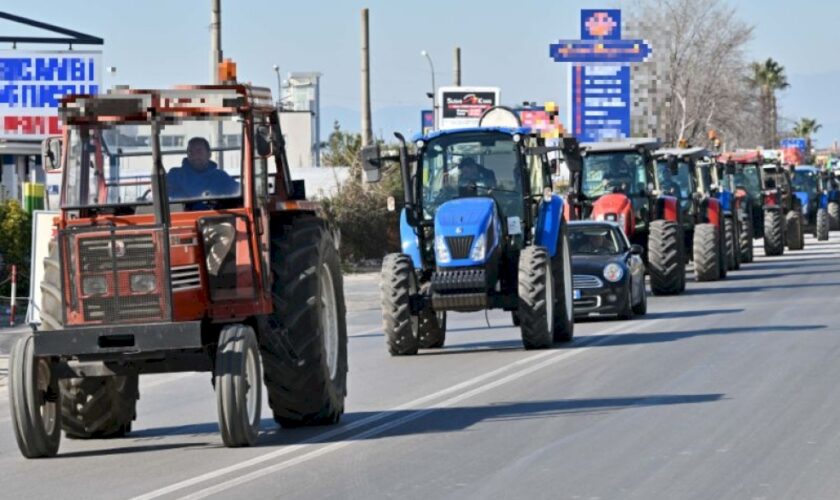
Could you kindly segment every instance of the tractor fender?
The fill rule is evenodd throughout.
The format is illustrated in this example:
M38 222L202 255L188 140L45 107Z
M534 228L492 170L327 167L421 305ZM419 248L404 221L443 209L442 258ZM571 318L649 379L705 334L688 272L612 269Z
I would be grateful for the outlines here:
M564 215L568 210L569 204L564 201L560 196L552 195L549 201L544 199L541 201L535 229L535 243L546 248L550 256L554 257L557 251L557 244L562 224L564 223Z
M707 198L701 206L704 208L704 215L706 220L711 224L721 228L723 212L720 200L713 198Z
M717 198L720 202L722 210L726 213L728 212L731 213L734 209L736 202L734 195L728 191L723 191L719 193Z
M654 215L653 219L656 220L663 219L668 221L679 222L680 217L679 202L677 198L672 196L660 196L655 200Z
M415 230L408 222L406 208L403 208L400 217L400 228L401 246L402 252L410 257L413 263L415 269L423 269L419 245L419 239Z
M618 193L614 193L605 195L596 200L593 205L590 217L595 220L612 220L621 225L621 220L625 221L621 227L629 238L635 233L635 219L631 200L626 195Z

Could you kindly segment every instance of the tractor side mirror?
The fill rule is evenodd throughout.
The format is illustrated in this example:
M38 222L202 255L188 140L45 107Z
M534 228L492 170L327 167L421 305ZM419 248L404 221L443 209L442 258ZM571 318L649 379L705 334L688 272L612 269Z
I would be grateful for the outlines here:
M562 139L562 149L566 165L571 174L582 172L583 153L580 148L578 141L574 138L567 137Z
M264 125L256 126L255 135L255 145L257 154L261 157L267 157L271 155L271 135L270 128Z
M62 141L61 137L49 137L42 142L42 163L47 173L57 173L63 168L62 159Z
M365 146L360 153L360 158L366 182L371 183L375 183L381 181L381 157L379 145L375 144L376 145Z
M639 256L643 255L644 251L644 248L640 245L636 244L632 244L630 249L630 253L634 255L639 255Z

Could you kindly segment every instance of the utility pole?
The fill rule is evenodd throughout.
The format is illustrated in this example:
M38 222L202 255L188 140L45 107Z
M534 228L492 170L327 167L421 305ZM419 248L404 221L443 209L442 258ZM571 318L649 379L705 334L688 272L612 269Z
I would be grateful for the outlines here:
M210 25L211 37L211 43L210 80L212 84L220 84L218 67L222 60L221 37L221 0L211 0L211 21Z
M461 86L461 51L460 47L455 47L454 52L454 68L453 72L454 78L454 86L459 87Z
M361 114L362 146L372 145L372 134L370 91L369 47L369 9L365 8L361 12Z

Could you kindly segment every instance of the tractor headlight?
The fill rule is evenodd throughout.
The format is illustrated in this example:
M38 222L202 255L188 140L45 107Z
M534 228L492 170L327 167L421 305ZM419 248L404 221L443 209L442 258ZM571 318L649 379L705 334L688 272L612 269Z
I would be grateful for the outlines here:
M82 279L82 291L84 295L99 295L106 294L108 290L106 278L103 276L89 276Z
M480 261L484 259L486 254L486 234L482 234L478 236L475 242L470 256L471 260Z
M156 291L156 278L154 274L135 274L130 276L130 288L133 293L150 293Z
M613 283L618 282L622 278L624 273L623 268L619 265L615 263L610 263L605 266L603 273L604 278Z
M444 237L439 235L435 237L435 249L436 259L438 263L447 263L451 261L451 256L445 241Z

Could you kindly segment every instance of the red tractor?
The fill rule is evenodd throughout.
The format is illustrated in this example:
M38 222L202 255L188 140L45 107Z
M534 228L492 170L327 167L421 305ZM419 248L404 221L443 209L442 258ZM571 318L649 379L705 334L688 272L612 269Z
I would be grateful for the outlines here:
M212 372L222 441L229 447L254 445L259 431L263 380L275 420L285 427L336 423L343 412L346 392L347 344L342 277L336 241L317 204L305 200L305 184L291 179L279 119L269 90L230 82L217 86L193 86L164 90L122 90L102 96L76 95L64 97L59 112L65 127L62 139L45 143L45 164L62 169L61 214L55 219L54 238L44 265L40 327L14 345L10 360L10 398L14 431L20 451L27 459L56 455L62 429L71 438L96 438L127 434L136 416L139 374L171 372Z
M680 294L685 288L685 277L686 254L683 228L678 197L667 194L655 176L656 163L653 155L660 145L656 139L635 139L623 142L585 143L580 146L583 158L581 170L573 174L570 193L565 215L568 220L603 220L616 222L632 242L645 248L653 294L664 295Z

